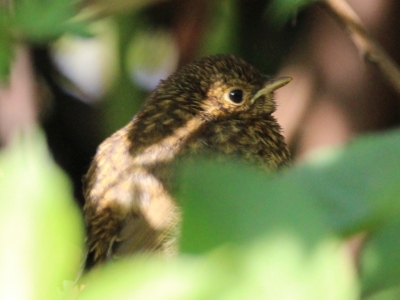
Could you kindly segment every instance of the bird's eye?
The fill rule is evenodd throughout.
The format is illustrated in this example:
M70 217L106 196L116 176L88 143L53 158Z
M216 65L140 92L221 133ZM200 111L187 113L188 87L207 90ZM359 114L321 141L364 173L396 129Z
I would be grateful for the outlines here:
M229 92L228 96L231 101L237 104L239 104L243 102L244 98L244 94L242 90L240 89L234 89Z

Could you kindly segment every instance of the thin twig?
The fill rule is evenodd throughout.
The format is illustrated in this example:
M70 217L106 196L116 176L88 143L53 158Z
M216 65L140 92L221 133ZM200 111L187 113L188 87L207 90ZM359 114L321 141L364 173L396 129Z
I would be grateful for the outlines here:
M322 4L347 31L364 60L375 65L382 73L384 77L388 80L395 90L400 94L400 70L396 63L370 35L369 35L358 16L345 0L322 0Z

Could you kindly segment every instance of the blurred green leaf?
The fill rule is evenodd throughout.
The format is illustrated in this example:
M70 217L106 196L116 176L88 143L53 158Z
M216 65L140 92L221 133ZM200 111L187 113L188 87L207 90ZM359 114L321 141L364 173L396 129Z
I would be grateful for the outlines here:
M23 36L34 42L43 42L57 37L65 33L77 34L85 36L90 35L86 28L84 23L80 21L75 21L72 19L76 16L75 1L67 0L22 0L15 3L15 25Z
M111 91L107 96L107 101L104 102L103 107L104 122L103 123L103 129L105 136L110 135L118 129L126 125L140 108L148 93L134 83L131 78L127 64L129 60L130 43L133 35L138 31L144 30L140 12L140 10L131 15L119 15L116 19L118 27L118 51L119 49L118 58L119 70L121 71L115 85Z
M198 55L200 56L223 53L238 53L238 36L237 34L239 26L237 16L238 10L237 5L237 1L227 0L222 1L214 1L210 3L213 13L209 15L210 20L203 37Z
M389 220L398 218L400 211L399 199L400 187L398 183L400 178L400 162L398 155L400 148L400 130L377 135L366 136L355 141L347 147L330 150L314 158L314 161L289 173L286 179L290 181L294 180L310 193L310 197L314 200L314 206L319 208L325 214L325 218L336 232L346 235L350 235L363 230L374 230Z
M4 11L0 10L0 83L5 80L9 75L11 62L13 57L13 47L11 35L10 29L11 30L9 19L9 15Z
M66 177L53 162L46 148L45 140L41 134L34 134L20 139L10 147L0 153L0 245L0 299L56 299L62 286L64 280L74 280L80 263L82 236L82 222L78 211L73 202L70 184Z
M290 233L312 243L329 234L323 214L315 209L307 191L295 181L288 182L283 176L281 180L271 181L267 175L253 168L237 163L217 164L211 160L197 160L196 162L185 165L181 173L178 199L184 210L181 248L183 252L195 253L207 251L224 243L230 242L242 244L258 236L267 234Z
M219 165L207 160L189 164L183 168L179 198L185 212L184 219L182 246L185 251L194 252L203 251L225 242L241 242L252 236L285 230L295 232L305 239L326 235L330 231L343 235L349 235L362 230L373 229L400 215L399 194L400 162L397 157L400 150L400 132L394 131L381 136L372 136L361 139L349 147L325 152L309 163L291 170L271 180L249 168L238 164Z
M88 282L84 290L78 297L79 300L102 299L133 299L138 300L143 299L214 299L206 297L210 290L216 289L215 285L221 285L224 281L224 276L223 271L218 264L212 264L203 260L189 257L176 260L162 260L158 257L151 256L147 257L141 257L139 256L131 261L127 260L123 260L114 264L94 272L87 277ZM198 296L203 294L203 298Z
M10 39L6 36L0 33L0 83L4 81L8 78L10 74L11 64L13 56L13 46Z
M363 285L364 293L369 294L380 292L387 289L392 289L393 287L400 286L400 270L398 262L400 261L400 253L399 249L400 237L400 219L396 218L395 220L388 219L388 224L376 232L373 233L370 238L368 238L364 246L362 254L360 258L361 274L361 278ZM391 299L399 299L400 293L399 289L396 293L397 297Z
M358 299L359 290L355 272L352 267L348 253L341 242L335 239L327 238L316 245L311 249L305 246L303 241L299 237L286 234L279 234L250 244L246 248L243 264L244 271L241 270L239 281L232 288L230 299L302 299L307 300L316 299ZM238 287L242 288L242 293L238 292Z
M264 236L269 237L290 235L300 240L303 247L310 249L331 236L349 236L361 231L371 232L370 240L360 262L363 272L363 290L370 292L399 284L400 272L396 262L400 259L398 248L400 225L399 221L400 209L399 201L400 189L400 161L397 156L400 151L400 131L393 131L385 134L363 137L347 147L325 151L304 165L289 170L274 178L269 178L249 167L236 163L221 165L212 160L191 161L183 166L180 175L181 186L178 198L183 208L182 250L187 253L201 253L227 243L240 244L247 244L256 237Z
M361 299L372 300L396 300L400 299L400 286L396 286L396 287L386 289L377 293L375 293L372 295L364 297Z
M267 12L270 17L270 19L274 24L278 25L282 25L290 20L295 17L298 12L306 6L310 4L319 1L317 0L272 0L268 8Z
M165 79L177 69L179 57L178 49L174 43L174 37L170 31L162 28L158 29L142 27L141 30L136 30L129 43L127 51L126 66L127 71L133 81L145 90L154 90L159 83L161 79Z
M163 260L156 256L139 256L131 260L126 259L93 272L85 279L87 283L85 288L78 298L82 300L101 299L245 299L269 299L316 300L326 299L335 300L356 299L358 289L354 270L352 270L346 250L336 241L328 240L320 244L311 251L303 247L302 242L294 237L286 235L267 239L257 239L244 247L225 246L202 256L182 256Z
M87 23L86 21L82 20L78 21L74 19L70 21L69 21L66 27L62 33L65 33L77 36L83 38L89 38L87 39L93 38L97 35L95 33L91 28L90 24L91 25L93 23Z

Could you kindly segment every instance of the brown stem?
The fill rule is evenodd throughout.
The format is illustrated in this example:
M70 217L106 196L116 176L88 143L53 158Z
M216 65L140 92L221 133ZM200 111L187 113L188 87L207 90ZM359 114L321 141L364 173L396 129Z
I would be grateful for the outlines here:
M390 83L395 90L400 94L400 70L396 63L380 46L368 33L362 23L358 16L345 0L321 0L323 5L347 31L364 60L376 66L381 71L383 75Z
M28 48L24 45L16 46L15 57L11 67L11 72L8 84L0 86L0 145L5 145L9 143L15 134L28 129L36 124L37 110L36 103L37 97L35 80L30 53Z

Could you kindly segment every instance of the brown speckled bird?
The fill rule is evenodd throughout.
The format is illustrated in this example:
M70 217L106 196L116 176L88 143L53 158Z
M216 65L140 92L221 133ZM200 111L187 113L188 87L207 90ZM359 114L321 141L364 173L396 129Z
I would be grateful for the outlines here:
M88 252L86 267L90 267L111 258L140 251L161 251L165 253L175 253L176 249L180 218L180 211L171 194L171 172L176 158L196 153L214 152L224 156L235 156L254 163L268 170L274 170L288 162L289 153L282 136L280 127L272 114L276 110L272 92L286 84L292 79L284 77L272 80L258 72L255 68L243 60L232 55L217 55L199 59L183 68L178 72L160 83L139 112L130 123L115 133L101 144L86 176L84 189L85 201L84 213L88 232L87 248Z

